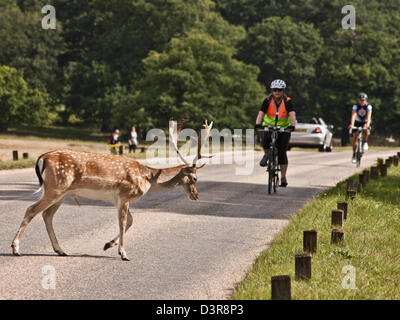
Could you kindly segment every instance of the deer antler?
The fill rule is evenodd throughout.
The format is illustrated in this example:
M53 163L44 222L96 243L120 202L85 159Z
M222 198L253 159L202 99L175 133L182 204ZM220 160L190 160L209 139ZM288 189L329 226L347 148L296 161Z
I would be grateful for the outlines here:
M203 137L201 133L203 131L199 130L198 135L198 146L197 155L194 159L193 162L193 166L195 166L198 160L202 158L210 158L214 156L210 155L212 156L202 156L201 154L201 150L202 146L206 143L210 134L211 128L212 130L213 120L209 125L207 120L205 120L205 124L203 124L203 126L205 129L205 136Z
M180 158L185 164L189 164L184 158L180 151L179 150L177 144L178 137L182 128L185 123L189 121L190 120L184 119L180 120L178 124L177 125L176 131L175 132L175 128L173 125L173 120L171 117L169 124L169 128L170 144L171 142L173 146Z

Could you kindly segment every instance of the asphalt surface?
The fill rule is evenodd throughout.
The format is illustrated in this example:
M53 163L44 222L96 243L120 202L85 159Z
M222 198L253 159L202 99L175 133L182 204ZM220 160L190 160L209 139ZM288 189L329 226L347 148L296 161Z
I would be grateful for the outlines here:
M31 194L39 187L34 169L13 170L0 172L0 299L222 299L228 296L237 282L243 278L257 255L268 247L272 239L288 222L292 214L315 196L324 190L374 162L377 157L393 156L394 151L377 151L369 150L362 159L362 167L358 169L350 161L351 151L327 153L309 152L289 152L288 188L278 188L278 194L267 195L265 169L258 167L261 152L254 155L254 169L251 174L237 175L238 164L209 164L199 171L198 189L200 200L191 202L179 189L166 192L149 194L131 206L133 225L126 236L126 249L130 262L122 262L115 247L103 252L103 245L118 234L117 210L110 204L80 198L82 206L78 207L72 199L68 199L55 215L54 226L60 245L70 256L60 257L53 252L41 215L37 216L29 226L20 244L21 257L14 257L11 253L11 242L23 218L25 211L39 196Z

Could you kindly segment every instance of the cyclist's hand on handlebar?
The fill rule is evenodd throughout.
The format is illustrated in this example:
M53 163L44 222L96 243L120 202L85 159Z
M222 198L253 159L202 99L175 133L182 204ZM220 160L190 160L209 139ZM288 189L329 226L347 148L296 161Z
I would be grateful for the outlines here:
M295 130L295 126L290 126L286 129L288 129L288 131L294 132Z
M260 129L262 129L263 128L261 124L256 124L254 128L255 130Z

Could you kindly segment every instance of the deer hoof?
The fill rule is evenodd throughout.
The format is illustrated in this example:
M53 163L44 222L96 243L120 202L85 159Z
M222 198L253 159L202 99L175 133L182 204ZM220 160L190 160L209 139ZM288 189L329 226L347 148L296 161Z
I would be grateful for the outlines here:
M124 261L131 261L126 257L122 257L120 258Z
M56 251L56 253L60 256L68 256L65 252L61 251Z
M12 249L12 252L14 256L21 256L21 253L20 255L19 251L15 245L13 245L15 244L11 245Z
M113 242L111 241L112 242L107 242L104 246L103 250L105 251L113 246Z

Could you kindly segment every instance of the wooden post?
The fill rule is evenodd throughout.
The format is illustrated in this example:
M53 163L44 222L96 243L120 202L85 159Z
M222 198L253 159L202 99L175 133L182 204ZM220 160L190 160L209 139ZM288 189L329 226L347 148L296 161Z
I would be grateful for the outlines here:
M351 179L347 179L346 182L346 191L349 190L353 189L354 181Z
M399 157L398 156L394 156L393 159L393 163L396 168L399 164Z
M304 253L300 254L296 254L295 257L295 274L296 280L311 279L312 272L311 271L311 254L307 253Z
M303 231L303 251L306 252L311 253L315 253L317 250L317 231L313 230L308 230L310 231Z
M340 209L335 209L333 210L332 211L332 219L331 217L332 226L336 226L335 225L343 227L343 223L344 211Z
M344 240L344 232L340 230L336 229L333 229L331 233L331 244L335 244L342 243Z
M357 183L357 188L356 192L359 193L361 192L361 188L362 184L361 183Z
M382 176L381 173L382 169L380 168L382 168L382 164L380 163L377 164L378 176L380 176L378 175Z
M382 177L386 177L387 175L387 168L386 164L382 164L380 167L380 173Z
M365 179L364 177L364 173L360 173L362 174L359 174L358 179L359 177L359 185L362 185L360 186L365 187L365 182L364 184ZM358 191L359 192L362 190Z
M351 189L347 191L346 194L346 200L350 199L353 200L355 199L356 194L356 190Z
M28 159L29 158L29 154L27 153L23 153L23 159Z
M123 145L120 145L119 148L119 155L122 155L123 153Z
M366 184L369 180L370 173L369 170L366 169L362 172L364 173L364 177Z
M337 204L337 208L341 210L343 210L344 215L343 216L345 221L347 219L348 205L348 203L346 202L338 202Z
M387 168L390 168L391 164L391 159L389 158L385 160L385 164Z
M283 275L279 276L272 276L271 279L271 299L274 300L291 300L291 279L289 275Z
M18 160L18 152L19 151L15 150L12 152L13 156L13 160L16 161Z
M378 172L378 168L376 167L371 167L371 170L370 175L371 179L377 179L379 177Z

